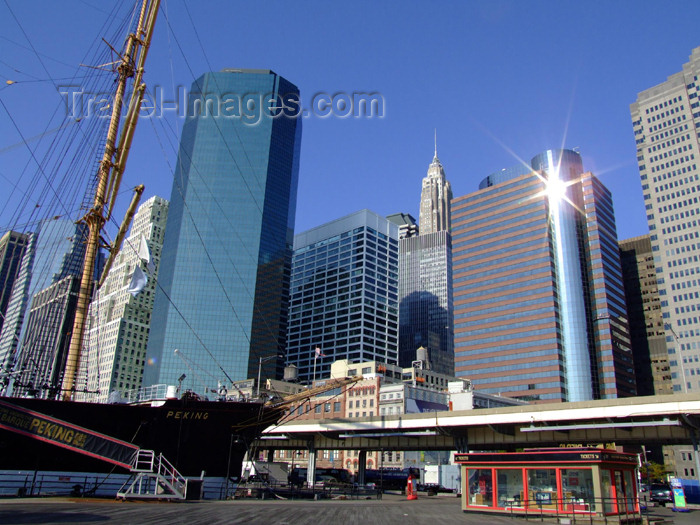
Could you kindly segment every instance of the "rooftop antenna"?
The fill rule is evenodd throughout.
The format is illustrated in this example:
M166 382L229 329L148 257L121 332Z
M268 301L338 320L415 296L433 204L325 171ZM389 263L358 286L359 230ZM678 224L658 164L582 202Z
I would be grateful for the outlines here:
M435 148L435 152L434 156L436 160L437 158L437 139L436 128L434 128L434 138Z

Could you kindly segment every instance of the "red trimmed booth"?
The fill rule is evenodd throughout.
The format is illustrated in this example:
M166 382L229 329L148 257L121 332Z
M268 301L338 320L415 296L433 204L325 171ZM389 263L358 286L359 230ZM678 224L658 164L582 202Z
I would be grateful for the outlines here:
M461 464L462 484L462 508L466 513L471 511L516 514L568 515L581 514L605 517L619 517L620 521L635 522L638 515L641 520L636 479L637 455L596 448L558 448L554 449L534 449L511 453L459 453L455 455L455 462Z

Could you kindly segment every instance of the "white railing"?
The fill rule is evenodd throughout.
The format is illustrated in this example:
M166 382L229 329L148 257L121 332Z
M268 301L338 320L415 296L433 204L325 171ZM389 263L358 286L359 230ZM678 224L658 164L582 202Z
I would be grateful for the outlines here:
M138 389L127 390L122 392L123 399L128 403L145 402L155 400L165 400L168 386L167 384L157 384L146 387L142 387Z
M124 484L117 493L117 497L124 499L130 498L139 499L186 499L188 482L162 454L157 454L151 450L138 450L134 456L131 470L132 476L128 482Z

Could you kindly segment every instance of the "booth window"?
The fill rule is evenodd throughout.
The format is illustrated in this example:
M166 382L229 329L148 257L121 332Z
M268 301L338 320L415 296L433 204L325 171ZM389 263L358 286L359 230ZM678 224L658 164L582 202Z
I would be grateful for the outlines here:
M469 469L468 472L469 500L468 498L469 505L493 507L492 473L492 469Z
M634 488L630 471L624 471L614 470L615 477L617 512L621 514L627 512L634 513L634 499L633 494Z
M569 511L573 510L584 511L595 511L593 480L592 469L561 469L561 481L564 510Z
M615 494L612 482L611 471L607 470L601 470L601 487L603 502L604 514L611 514L615 512L614 497Z
M504 508L523 508L523 493L524 489L523 484L523 474L522 469L496 469L497 483L497 506Z
M548 509L552 509L557 507L557 490L556 469L527 469L529 498L529 507L536 506Z

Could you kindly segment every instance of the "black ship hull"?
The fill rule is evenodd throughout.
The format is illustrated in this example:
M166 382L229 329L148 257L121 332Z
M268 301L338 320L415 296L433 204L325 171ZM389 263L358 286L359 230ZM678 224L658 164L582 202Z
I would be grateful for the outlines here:
M255 402L222 402L189 399L160 401L161 406L89 403L19 398L0 398L3 402L87 429L162 454L185 476L200 476L203 470L206 476L240 476L242 459L252 441L267 427L275 423L281 415L281 411ZM24 434L12 431L0 420L0 470L41 470L75 472L109 472L116 468L120 472L126 472L123 468Z

